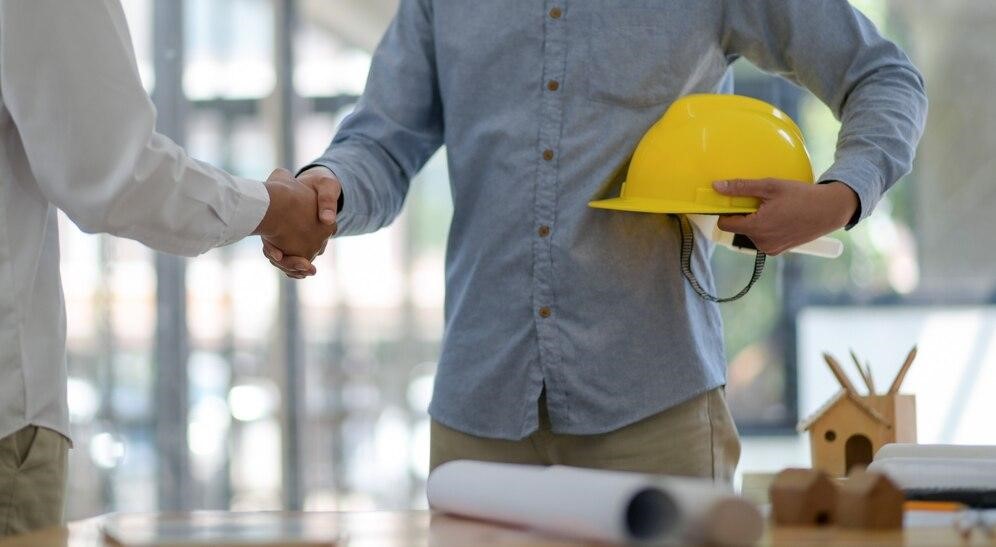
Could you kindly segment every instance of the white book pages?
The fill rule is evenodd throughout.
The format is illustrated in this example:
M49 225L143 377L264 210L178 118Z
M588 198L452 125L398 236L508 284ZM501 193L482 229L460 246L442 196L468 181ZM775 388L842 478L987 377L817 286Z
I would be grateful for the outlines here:
M875 461L893 458L931 458L954 459L990 460L996 461L996 446L976 445L955 445L903 444L896 443L884 445L875 455Z
M996 491L996 446L962 445L939 445L887 444L879 450L868 470L885 473L904 490L913 491L965 490L970 491Z
M463 461L455 461L441 465L429 477L427 487L428 500L433 509L452 514L507 524L566 537L614 543L630 543L701 542L716 545L745 545L754 543L760 538L763 526L759 511L753 504L708 480L686 479L558 466L547 467Z
M935 490L942 489L981 490L996 490L996 460L961 458L928 458L890 457L891 458L877 460L868 466L868 470L885 474L904 490Z

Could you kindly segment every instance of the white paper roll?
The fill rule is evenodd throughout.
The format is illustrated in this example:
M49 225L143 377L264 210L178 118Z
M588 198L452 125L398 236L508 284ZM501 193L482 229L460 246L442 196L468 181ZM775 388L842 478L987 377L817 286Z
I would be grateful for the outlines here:
M427 492L430 506L438 511L518 526L562 536L606 542L655 543L671 540L700 541L720 545L744 545L756 542L762 533L761 515L755 506L707 480L685 479L557 466L547 467L462 461L454 461L441 465L428 477Z

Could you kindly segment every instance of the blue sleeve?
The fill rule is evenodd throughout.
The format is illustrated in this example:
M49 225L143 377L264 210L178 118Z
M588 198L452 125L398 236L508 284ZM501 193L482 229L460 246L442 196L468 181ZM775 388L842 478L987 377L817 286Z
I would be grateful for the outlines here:
M399 10L374 54L365 90L354 112L345 119L328 149L314 164L328 167L339 178L343 188L343 206L339 218L339 235L351 235L372 232L391 223L402 208L412 177L443 143L442 109L436 75L431 0L401 0Z
M855 220L866 218L886 191L903 176L909 173L926 120L927 102L923 78L900 48L882 37L874 25L846 0L724 0L722 43L729 58L743 56L762 69L781 75L804 86L829 107L842 124L833 165L818 179L821 183L838 179L853 189L860 199L860 213Z

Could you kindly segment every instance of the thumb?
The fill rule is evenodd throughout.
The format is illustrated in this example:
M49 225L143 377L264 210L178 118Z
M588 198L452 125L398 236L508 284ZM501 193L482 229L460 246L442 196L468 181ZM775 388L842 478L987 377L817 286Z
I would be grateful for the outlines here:
M718 228L726 232L737 234L745 234L751 230L753 223L753 215L721 215L717 224Z
M325 176L321 177L311 177L303 178L302 181L313 189L316 193L317 197L318 217L321 222L328 225L334 225L336 220L339 200L342 191L340 183L335 177Z

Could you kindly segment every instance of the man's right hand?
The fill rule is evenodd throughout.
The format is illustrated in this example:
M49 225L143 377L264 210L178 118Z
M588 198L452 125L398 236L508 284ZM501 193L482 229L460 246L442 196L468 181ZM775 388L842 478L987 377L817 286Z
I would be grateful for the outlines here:
M333 215L331 223L326 221L328 196L323 200L313 186L305 184L295 179L290 172L284 169L277 169L270 176L265 185L270 198L270 205L262 221L253 234L260 235L265 245L270 245L285 250L287 255L301 258L305 263L293 262L284 272L293 277L300 278L317 273L309 261L324 251L328 239L335 233L336 227Z
M317 206L311 210L317 210L317 222L326 227L331 227L331 236L337 229L336 222L339 200L342 192L340 182L331 170L318 165L301 173L297 181L311 190L317 201ZM262 237L264 256L276 267L289 276L298 279L315 274L316 270L311 261L324 252L327 238L316 253L302 253L290 246L285 246L275 239Z

